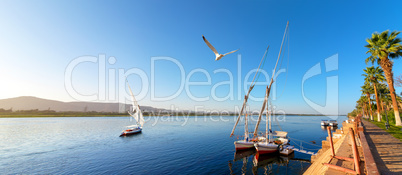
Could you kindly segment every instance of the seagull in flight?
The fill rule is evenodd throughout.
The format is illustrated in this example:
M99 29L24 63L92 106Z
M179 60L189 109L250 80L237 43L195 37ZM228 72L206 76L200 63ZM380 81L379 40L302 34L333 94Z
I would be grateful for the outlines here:
M209 40L205 40L207 39L202 35L204 41L213 52L215 53L216 57L215 61L219 60L223 57L227 55L235 52L239 50L239 49L229 52L225 54L219 54L215 48L207 41Z

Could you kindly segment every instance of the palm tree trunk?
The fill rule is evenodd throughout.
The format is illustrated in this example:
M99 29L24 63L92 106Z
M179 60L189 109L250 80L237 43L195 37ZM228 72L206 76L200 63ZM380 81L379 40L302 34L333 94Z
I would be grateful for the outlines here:
M374 84L374 90L376 99L377 107L377 118L378 122L381 122L380 110L380 106L379 99L377 93L376 83L372 83Z
M390 86L389 90L390 88L390 93L393 105L391 106L393 106L395 118L396 126L402 126L401 118L400 117L399 113L398 106L396 98L395 90L393 86L393 82L392 81L392 85L388 85Z
M373 121L372 111L371 104L370 94L366 94L368 98L369 104L370 120Z
M362 109L364 114L363 116L365 119L367 115L368 116L368 114L366 108L366 106L363 102L363 109ZM369 117L367 117L367 118L368 118Z
M381 98L379 98L381 108L381 112L384 112L384 108L383 101L382 102Z
M399 114L398 105L395 92L393 78L392 67L393 63L387 58L389 57L384 57L386 58L381 58L380 65L382 68L384 72L387 81L388 87L389 85L390 94L392 101L394 112L396 124L394 125L398 126L402 126L402 124L401 119Z

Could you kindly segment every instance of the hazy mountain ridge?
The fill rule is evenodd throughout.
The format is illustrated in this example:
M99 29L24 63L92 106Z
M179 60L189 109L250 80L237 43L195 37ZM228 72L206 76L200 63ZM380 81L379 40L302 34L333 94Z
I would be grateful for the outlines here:
M87 102L63 102L54 100L44 99L36 97L28 96L23 96L19 97L5 99L0 99L0 108L7 109L12 108L13 111L22 110L31 110L35 109L42 110L46 110L50 109L59 112L71 111L84 112L88 111L105 112L124 112L130 109L131 104L113 103ZM147 106L140 106L143 111L151 111L165 110L163 109L159 109ZM125 104L125 109L123 108ZM119 109L121 105L121 109Z

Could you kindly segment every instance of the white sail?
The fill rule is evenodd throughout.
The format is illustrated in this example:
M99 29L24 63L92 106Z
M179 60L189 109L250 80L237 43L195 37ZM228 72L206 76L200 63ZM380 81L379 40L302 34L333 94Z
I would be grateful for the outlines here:
M127 112L136 120L136 121L139 126L142 127L145 122L144 121L142 112L139 106L131 89L131 86L130 88L128 81L127 83L130 93L132 100L132 110Z
M138 121L141 127L142 126L143 126L145 122L143 116L142 112L143 111L139 110L138 115Z

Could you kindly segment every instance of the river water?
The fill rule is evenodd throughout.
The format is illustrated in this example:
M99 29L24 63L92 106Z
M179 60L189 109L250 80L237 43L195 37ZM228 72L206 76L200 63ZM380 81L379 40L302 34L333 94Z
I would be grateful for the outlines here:
M0 118L0 174L243 174L263 174L267 173L278 174L300 174L311 164L304 160L310 160L310 155L297 152L290 157L274 156L257 156L251 152L247 152L235 155L234 142L238 137L244 133L244 121L237 126L234 138L229 136L235 122L235 116L165 116L163 117L145 117L146 123L141 134L128 137L118 137L125 126L134 124L129 117L65 117L43 118ZM321 119L337 119L339 124L347 118L343 116L332 116L331 118L323 116L278 116L273 119L273 129L287 131L291 144L298 148L302 146L304 150L316 152L327 135L327 131L320 126ZM253 131L257 116L253 116L250 121L249 131ZM265 120L260 125L260 130L265 132Z

